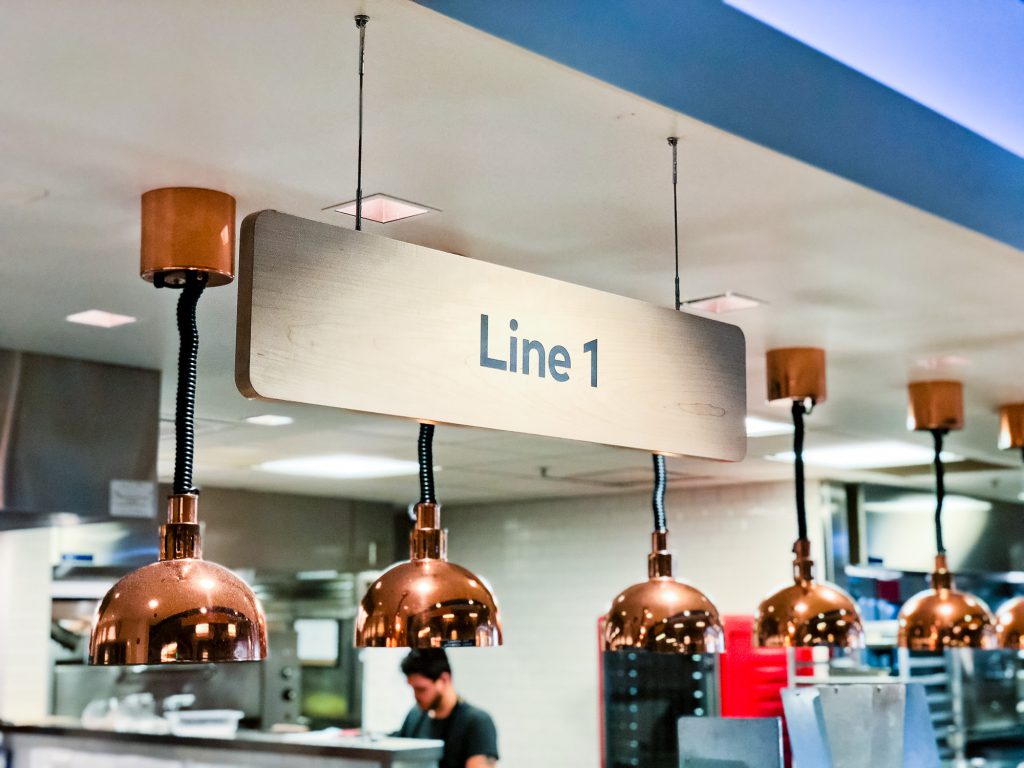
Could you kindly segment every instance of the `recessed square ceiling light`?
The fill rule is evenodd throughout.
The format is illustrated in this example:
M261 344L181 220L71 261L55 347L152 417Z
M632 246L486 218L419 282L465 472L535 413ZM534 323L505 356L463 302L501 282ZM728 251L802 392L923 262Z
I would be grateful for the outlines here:
M428 213L437 209L397 198L381 193L370 195L362 198L362 215L364 219L380 223L388 223ZM356 216L356 200L327 207L341 213L352 216Z
M804 462L809 465L838 469L877 469L930 464L935 456L929 447L895 441L883 441L812 448L804 451ZM775 461L792 462L795 456L791 451L771 455L764 458ZM942 451L942 461L949 462L961 461L963 457L953 453Z
M769 420L754 416L748 415L745 420L746 433L748 437L762 437L789 434L794 431L794 426L790 423Z
M255 416L245 418L245 421L251 424L263 426L281 426L293 423L293 418L286 416L267 414L263 415Z
M103 310L93 309L69 315L65 318L68 322L106 328L111 328L136 322L135 317L103 311Z
M419 474L418 462L392 459L387 457L378 457L347 454L334 454L269 461L258 465L257 469L274 473L337 479L361 479L393 477Z
M744 295L728 291L724 293L702 298L682 301L682 306L710 313L722 313L754 308L766 303L758 299Z

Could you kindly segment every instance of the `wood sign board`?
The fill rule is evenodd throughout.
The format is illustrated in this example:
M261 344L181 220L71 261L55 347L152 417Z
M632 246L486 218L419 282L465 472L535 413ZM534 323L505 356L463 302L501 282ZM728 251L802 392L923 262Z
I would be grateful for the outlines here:
M736 326L572 284L407 243L264 210L244 219L241 235L235 382L246 397L312 404L449 423L723 460L741 460L745 453L745 340Z

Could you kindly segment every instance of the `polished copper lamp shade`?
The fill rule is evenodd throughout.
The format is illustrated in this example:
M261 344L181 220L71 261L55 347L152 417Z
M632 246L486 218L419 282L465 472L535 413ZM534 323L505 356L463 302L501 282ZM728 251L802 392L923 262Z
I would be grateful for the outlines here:
M946 555L936 555L935 570L931 577L932 586L910 598L901 609L898 619L898 643L900 647L915 651L937 652L949 648L991 649L997 646L996 630L991 612L982 599L956 589L952 574L948 571Z
M410 537L410 559L392 566L375 580L360 603L356 618L355 643L356 647L407 647L412 648L481 647L502 645L500 613L495 598L485 581L468 570L447 560L447 532L440 528L440 505L428 502L416 504L416 523Z
M1012 650L1024 651L1024 597L1015 597L1003 604L997 611L995 619L995 628L998 647Z
M794 545L794 583L778 590L763 601L759 606L755 620L754 631L757 645L764 647L806 647L823 646L843 648L864 648L864 636L862 623L853 599L844 591L831 583L815 581L813 573L814 564L810 556L810 541L801 538Z
M201 554L200 527L197 521L197 495L171 495L169 502L168 523L161 528L161 560L124 576L110 589L97 609L90 645L90 664L105 665L258 661L267 656L266 622L259 602L245 582L226 568L203 560Z
M628 587L614 599L603 624L603 647L605 651L638 650L662 653L699 654L724 652L724 634L718 611L706 595L694 587L672 577L672 557L667 548L667 531L655 531L652 535L652 551L648 556L648 580Z

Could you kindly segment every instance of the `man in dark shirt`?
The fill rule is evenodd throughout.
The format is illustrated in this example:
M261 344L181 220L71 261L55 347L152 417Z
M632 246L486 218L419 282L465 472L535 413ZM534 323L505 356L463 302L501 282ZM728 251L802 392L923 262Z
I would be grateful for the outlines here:
M498 756L496 730L490 715L460 699L453 685L450 665L443 649L413 649L403 661L401 667L414 694L417 704L408 714L396 735L411 738L439 739L445 742L440 768L489 768L497 765Z

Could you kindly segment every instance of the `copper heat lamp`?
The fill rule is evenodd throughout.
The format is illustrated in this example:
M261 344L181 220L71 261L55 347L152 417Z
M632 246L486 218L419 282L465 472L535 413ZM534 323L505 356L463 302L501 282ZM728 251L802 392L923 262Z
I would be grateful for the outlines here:
M768 401L791 401L794 424L794 460L798 537L794 545L793 583L783 587L765 599L758 608L754 629L757 645L764 647L803 647L820 646L844 648L860 648L864 646L863 624L852 598L836 585L815 580L807 529L803 461L804 415L826 399L825 352L819 348L784 348L767 351Z
M936 480L936 507L934 521L937 550L930 588L911 597L899 611L898 646L914 651L936 652L948 648L995 648L995 632L991 613L985 602L973 595L957 590L948 567L942 533L941 516L944 497L944 470L941 455L944 437L949 431L963 428L962 383L955 381L924 381L909 384L910 411L907 425L913 430L931 432L934 443L934 461Z
M1024 650L1024 598L1016 597L1005 602L997 611L995 620L998 645L1002 648ZM1000 424L999 449L1024 449L1024 403L1003 405L1000 409Z
M235 198L213 190L189 188L168 188L149 191L142 196L142 231L141 274L157 286L181 289L177 313L181 339L176 414L176 456L173 492L168 501L168 520L160 529L160 560L126 575L107 592L94 617L90 646L90 664L102 665L258 661L267 657L267 638L264 614L251 589L227 568L202 560L197 491L192 486L195 399L198 343L196 306L205 286L229 283L234 273Z
M479 647L502 645L502 634L499 610L495 598L486 582L468 570L447 560L447 531L440 528L440 507L434 496L432 445L434 425L421 423L419 442L421 501L415 506L416 521L410 536L410 559L391 566L374 581L361 601L356 618L355 643L356 647L390 647L435 648L470 646Z
M652 536L652 551L648 556L648 580L628 587L615 598L604 620L603 647L604 651L637 650L665 653L689 654L720 653L724 651L724 635L718 611L708 597L697 588L672 578L672 556L667 547L667 529L664 506L666 476L664 456L654 454L655 486L653 497L654 529Z

